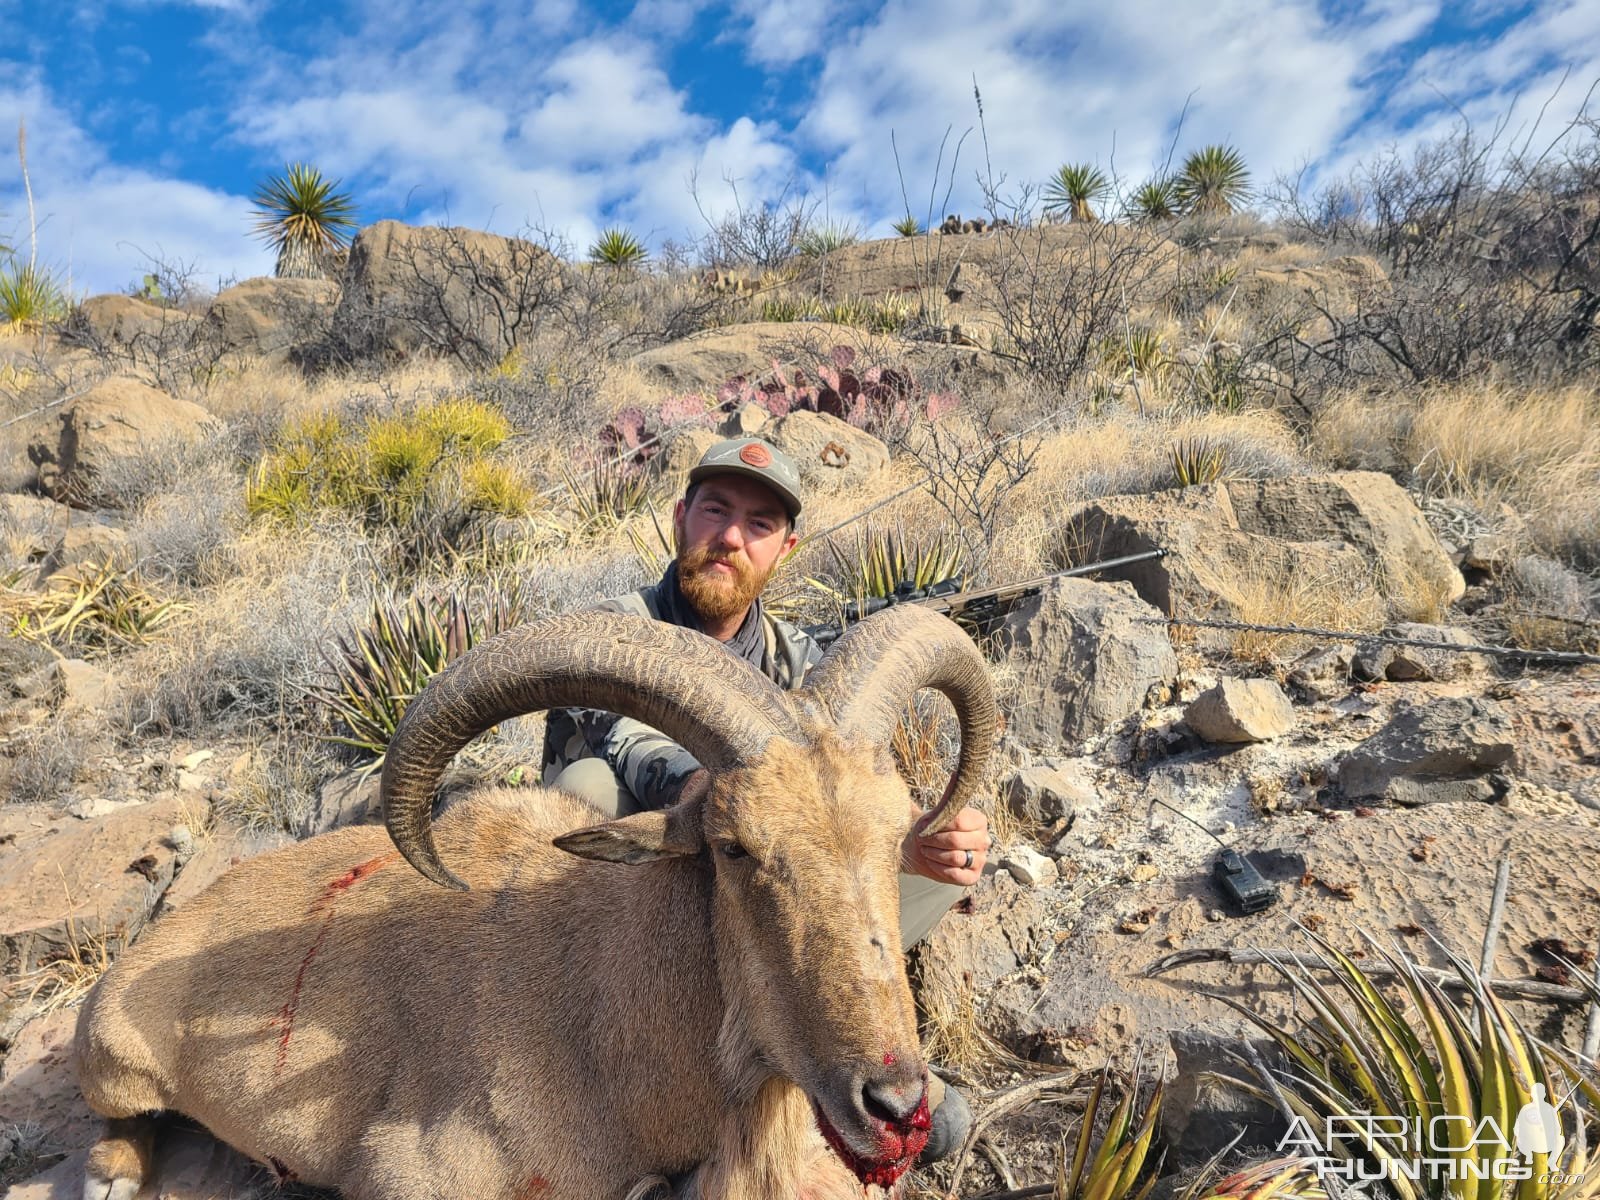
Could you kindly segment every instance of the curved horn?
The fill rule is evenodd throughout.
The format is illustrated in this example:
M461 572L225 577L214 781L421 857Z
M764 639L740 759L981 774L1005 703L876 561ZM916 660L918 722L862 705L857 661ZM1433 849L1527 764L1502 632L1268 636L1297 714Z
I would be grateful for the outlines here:
M911 603L888 609L853 626L842 635L808 677L804 688L830 712L840 737L877 744L889 740L907 701L919 690L930 686L945 695L955 708L961 731L960 759L944 793L923 826L927 833L941 830L974 792L997 736L998 710L986 663L966 632L945 616Z
M431 816L434 792L444 768L461 748L496 723L546 708L574 706L599 708L644 722L684 745L703 765L721 767L749 761L775 736L799 741L801 732L776 685L703 634L638 616L585 611L519 627L485 641L433 678L407 709L387 749L379 793L390 837L409 862L434 883L465 890L465 885L441 863L434 843Z

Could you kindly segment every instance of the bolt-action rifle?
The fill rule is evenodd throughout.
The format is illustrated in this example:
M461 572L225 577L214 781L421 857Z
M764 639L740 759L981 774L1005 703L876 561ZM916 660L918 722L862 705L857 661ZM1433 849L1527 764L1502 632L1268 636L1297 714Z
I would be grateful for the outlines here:
M1079 577L1161 558L1168 554L1164 548L1082 565L1015 583L986 589L964 590L964 577L957 576L920 589L910 581L899 582L891 595L850 602L843 606L840 621L816 624L804 628L804 632L821 645L826 646L835 640L846 627L890 606L906 603L921 604L979 630L985 630L1019 600L1039 593L1045 584L1054 579Z

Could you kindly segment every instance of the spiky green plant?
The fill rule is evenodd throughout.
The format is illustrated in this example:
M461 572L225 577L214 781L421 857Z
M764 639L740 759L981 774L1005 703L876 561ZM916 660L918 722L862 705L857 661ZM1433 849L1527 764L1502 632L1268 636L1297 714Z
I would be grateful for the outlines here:
M392 595L375 600L366 624L336 637L332 651L324 654L328 677L309 688L309 699L324 709L336 726L324 739L354 749L361 757L371 759L368 770L380 768L389 742L407 706L434 675L481 640L526 621L533 615L531 595L522 575L507 581L496 579L468 592L422 593L402 601Z
M1203 437L1182 438L1172 446L1170 457L1176 487L1186 487L1215 482L1226 477L1228 464L1226 448Z
M1383 1173L1388 1190L1403 1200L1505 1200L1513 1190L1516 1200L1591 1200L1600 1194L1600 1170L1593 1169L1588 1150L1600 1112L1600 1084L1591 1067L1581 1066L1533 1037L1465 960L1451 954L1449 972L1466 990L1466 1002L1459 1005L1448 996L1439 976L1367 938L1369 955L1393 974L1401 1001L1393 1000L1356 961L1313 933L1320 970L1272 955L1269 961L1303 1003L1297 1022L1263 1017L1235 999L1217 996L1261 1028L1283 1050L1288 1068L1253 1067L1250 1079L1232 1079L1234 1085L1270 1102L1285 1104L1314 1136L1322 1156ZM1518 1118L1534 1100L1539 1087L1562 1125L1564 1144L1557 1155L1529 1155L1530 1177L1509 1183L1495 1175L1508 1158L1523 1161L1516 1148ZM1449 1164L1444 1170L1407 1171L1414 1158L1434 1158ZM1395 1117L1379 1136L1358 1118ZM1338 1135L1328 1139L1329 1119L1337 1122Z
M534 494L529 485L504 462L481 459L466 463L461 470L460 492L463 506L468 512L491 513L507 517L524 517L534 506Z
M1328 1200L1328 1193L1319 1176L1316 1160L1293 1156L1276 1158L1249 1165L1208 1186L1203 1186L1212 1171L1204 1169L1196 1180L1197 1186L1184 1192L1181 1200Z
M827 543L837 571L833 580L808 579L810 586L836 605L892 596L905 585L918 590L959 577L965 564L965 544L952 532L942 527L931 536L913 536L901 520L888 528L868 521L861 527L849 549L842 549L834 540Z
M1163 1087L1158 1082L1141 1113L1137 1112L1137 1082L1127 1090L1109 1118L1098 1146L1091 1155L1094 1131L1104 1102L1108 1074L1103 1071L1091 1092L1069 1162L1066 1141L1060 1145L1051 1200L1146 1200L1156 1184L1155 1171L1140 1185L1139 1179L1148 1158L1162 1102Z
M824 307L816 296L798 296L788 293L780 293L763 298L760 310L760 320L767 322L791 322L809 318L819 318L824 316Z
M801 233L795 246L802 256L811 258L820 257L855 244L860 240L860 233L851 226L829 223L809 227Z
M53 577L49 588L42 592L0 589L0 617L10 635L68 648L83 648L101 652L147 643L174 619L193 610L193 605L160 598L145 586L135 571L110 563L85 562Z
M610 266L633 266L646 262L649 256L646 247L632 232L622 227L611 227L603 231L589 249L589 258L594 262Z
M1043 195L1045 211L1052 213L1067 212L1073 221L1092 222L1099 220L1093 205L1111 192L1110 180L1097 168L1089 164L1064 164L1046 184Z
M1181 204L1177 182L1170 178L1159 178L1146 182L1134 191L1127 203L1129 215L1138 220L1149 222L1172 220L1178 215Z
M908 213L901 219L893 223L892 228L899 235L903 237L916 237L925 231L917 218Z
M64 317L66 313L66 297L61 287L49 272L32 263L12 261L0 268L0 319L18 332L33 332Z
M1230 213L1243 204L1248 196L1249 173L1241 153L1234 147L1216 144L1191 153L1186 159L1176 180L1177 194L1184 211L1193 215L1218 215Z
M288 165L284 174L271 177L258 186L254 199L256 213L253 233L277 253L275 275L288 278L321 278L329 274L333 257L348 246L357 228L353 198L347 193L338 191L339 182L326 179L317 168L302 164Z
M592 535L602 534L622 524L630 517L643 513L649 506L648 477L634 465L608 458L586 472L564 471L562 477L569 500L577 515L579 529Z

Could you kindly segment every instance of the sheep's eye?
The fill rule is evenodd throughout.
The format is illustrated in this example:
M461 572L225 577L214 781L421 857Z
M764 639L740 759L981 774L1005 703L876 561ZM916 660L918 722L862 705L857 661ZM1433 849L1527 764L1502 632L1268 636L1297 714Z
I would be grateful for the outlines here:
M748 852L743 846L736 842L729 842L721 844L720 849L721 853L726 857L730 859L739 859L747 856Z

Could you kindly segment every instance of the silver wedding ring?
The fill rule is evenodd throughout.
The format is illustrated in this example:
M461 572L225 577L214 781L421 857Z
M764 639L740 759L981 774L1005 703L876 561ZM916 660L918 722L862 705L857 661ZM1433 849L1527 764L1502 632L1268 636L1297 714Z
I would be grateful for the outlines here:
M974 864L974 853L971 849L965 850L965 860L963 869L970 870Z

